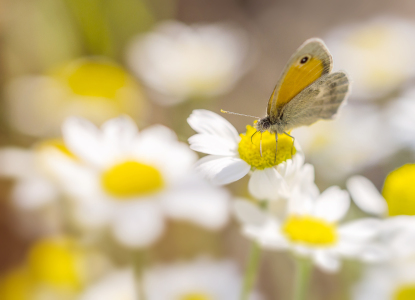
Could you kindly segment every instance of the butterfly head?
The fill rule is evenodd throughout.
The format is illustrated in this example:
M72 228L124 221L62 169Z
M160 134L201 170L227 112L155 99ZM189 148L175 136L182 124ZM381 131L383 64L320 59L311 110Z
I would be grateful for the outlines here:
M264 132L270 129L272 124L271 125L271 121L269 117L270 116L267 116L263 118L258 120L258 122L256 122L255 127L258 131L263 132Z

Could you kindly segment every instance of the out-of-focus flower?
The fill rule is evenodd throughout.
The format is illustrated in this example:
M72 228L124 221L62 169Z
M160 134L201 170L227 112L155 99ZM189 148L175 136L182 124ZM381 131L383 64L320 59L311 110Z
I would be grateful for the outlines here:
M353 172L357 172L365 167L373 165L392 154L399 149L401 143L395 143L394 134L383 116L382 112L371 106L350 104L344 107L336 120L332 122L320 121L308 127L304 127L293 130L292 134L299 141L306 156L318 171L318 174L328 181L333 182L342 180Z
M380 228L381 221L373 218L362 219L353 221L340 225L337 224L345 215L349 207L350 199L348 193L336 187L330 187L315 199L301 194L294 196L289 200L286 217L282 219L276 217L271 213L263 210L248 201L238 201L235 205L236 213L243 226L243 233L248 237L255 240L265 248L279 250L291 250L298 255L311 258L317 266L327 271L335 271L340 268L340 257L355 258L365 261L372 261L380 259L386 254L375 244L374 240Z
M225 190L212 186L190 172L197 156L184 144L179 142L173 131L160 125L152 126L138 133L137 127L129 117L121 117L107 121L100 129L87 120L73 117L66 120L63 126L63 135L67 148L78 157L78 161L68 159L57 151L49 151L49 158L54 161L54 169L65 190L74 200L75 219L80 226L97 227L109 224L117 240L126 246L135 247L145 247L157 240L164 230L164 214L174 218L189 221L213 230L217 230L225 225L229 217L229 195Z
M363 277L354 289L353 296L353 300L367 300L371 299L382 300L408 300L415 299L415 265L413 261L399 262L401 263L369 267L364 273Z
M415 63L412 58L415 50L415 23L409 21L391 17L379 17L364 23L345 26L333 30L326 36L325 41L333 56L336 68L347 70L353 80L353 89L352 98L367 99L372 99L381 97L400 87L409 79L415 75Z
M247 61L247 52L250 45L245 34L233 26L225 24L197 25L188 26L178 22L169 21L161 24L151 33L139 37L131 43L127 56L130 66L147 85L159 94L155 100L164 105L172 105L193 98L212 97L229 91L248 68L251 63Z
M192 262L184 262L167 265L161 265L153 268L145 272L142 286L147 300L238 300L242 284L242 280L235 264L230 261L215 261L208 259L199 259ZM80 299L83 300L119 300L117 299L133 300L138 299L135 284L134 273L128 269L126 270L116 271L88 289ZM258 294L254 291L249 300L260 299Z
M415 113L415 88L410 88L412 89L407 90L403 95L393 101L386 107L385 112L387 119L385 119L385 123L389 125L394 134L395 142L399 143L403 146L407 146L415 150L415 121L414 117Z
M99 281L88 288L86 290L80 297L79 300L139 300L138 294L136 288L136 279L133 270L129 269L124 269L126 270L115 271L109 274L105 277Z
M254 197L261 200L277 200L281 198L287 198L294 189L299 188L312 194L317 194L318 190L314 183L314 168L310 165L304 165L304 157L299 148L298 144L293 145L291 138L285 135L278 135L278 152L276 153L275 135L268 132L254 135L256 130L251 126L247 126L247 133L239 135L234 127L225 119L211 111L203 110L195 110L188 119L189 125L198 133L189 138L190 148L196 151L209 154L198 161L196 168L215 184L227 184L239 180L250 172L253 172L249 182L249 190ZM291 160L292 152L294 154Z
M383 217L383 223L381 233L381 240L385 246L389 249L391 259L397 260L412 257L415 253L415 190L413 184L413 179L415 175L415 164L409 164L401 167L390 173L387 177L384 184L382 196L370 180L362 176L354 176L348 180L347 186L354 201L360 209L368 213Z
M91 261L92 255L81 248L74 240L63 237L58 237L54 238L48 238L38 241L30 248L26 263L5 275L0 281L0 299L5 300L9 300L22 299L26 300L51 299L72 299L86 284L91 279L92 271L100 267L96 265L89 265L86 261Z
M96 123L101 123L120 114L125 113L135 117L139 116L144 102L142 91L133 78L120 66L113 62L96 56L95 58L83 58L72 61L42 76L28 76L15 79L8 84L7 99L9 122L18 130L26 134L37 136L52 136L58 134L60 126L64 119L69 116L74 115L86 117Z

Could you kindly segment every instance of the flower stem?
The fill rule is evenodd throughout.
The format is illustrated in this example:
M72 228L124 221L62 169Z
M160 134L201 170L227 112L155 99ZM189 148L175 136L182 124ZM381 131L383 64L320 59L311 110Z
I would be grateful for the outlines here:
M261 249L257 242L252 243L252 244L246 269L244 277L243 287L241 296L240 300L247 300L249 297L254 285L257 275L260 259Z
M305 258L298 257L297 260L297 266L295 278L295 281L294 300L305 300L307 295L310 278L311 273L312 269L312 264L310 260Z
M138 295L138 299L142 300L146 300L146 295L144 289L143 278L143 274L145 262L145 252L141 250L140 250L133 252L133 262L136 287L137 295Z

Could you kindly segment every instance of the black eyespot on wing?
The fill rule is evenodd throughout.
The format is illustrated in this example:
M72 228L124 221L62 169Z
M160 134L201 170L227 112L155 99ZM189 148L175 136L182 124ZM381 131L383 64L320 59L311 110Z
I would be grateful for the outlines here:
M309 57L308 56L304 56L300 61L301 64L305 64L309 59Z

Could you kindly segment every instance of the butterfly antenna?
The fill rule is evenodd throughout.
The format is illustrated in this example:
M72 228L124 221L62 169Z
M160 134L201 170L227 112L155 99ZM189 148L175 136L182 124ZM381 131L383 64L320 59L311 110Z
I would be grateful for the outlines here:
M236 115L250 117L258 119L262 119L259 117L254 116L250 115L247 115L233 112L222 110L224 109L221 109L221 113L231 114Z

